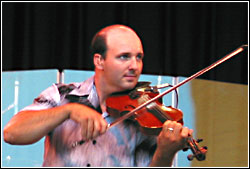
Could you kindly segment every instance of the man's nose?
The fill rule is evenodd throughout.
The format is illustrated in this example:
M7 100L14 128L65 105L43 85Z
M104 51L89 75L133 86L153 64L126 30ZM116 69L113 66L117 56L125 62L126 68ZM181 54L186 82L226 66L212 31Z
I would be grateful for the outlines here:
M138 69L141 63L141 61L139 61L136 57L132 57L131 60L130 64L129 69L134 69L134 70Z

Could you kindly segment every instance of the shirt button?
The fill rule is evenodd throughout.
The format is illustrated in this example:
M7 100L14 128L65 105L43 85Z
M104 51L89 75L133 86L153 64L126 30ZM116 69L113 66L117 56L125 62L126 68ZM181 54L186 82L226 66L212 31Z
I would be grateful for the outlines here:
M92 142L94 146L96 144L96 140L94 140Z
M88 167L92 166L88 163L87 166Z

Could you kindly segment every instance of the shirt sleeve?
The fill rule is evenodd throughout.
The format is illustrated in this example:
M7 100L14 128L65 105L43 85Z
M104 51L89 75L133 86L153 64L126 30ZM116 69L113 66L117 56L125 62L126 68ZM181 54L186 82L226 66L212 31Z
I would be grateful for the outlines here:
M26 110L39 110L46 109L54 107L58 105L60 101L60 94L58 90L58 88L56 84L53 84L53 85L49 87L43 91L41 93L37 98L35 98L32 104L23 108L21 111Z

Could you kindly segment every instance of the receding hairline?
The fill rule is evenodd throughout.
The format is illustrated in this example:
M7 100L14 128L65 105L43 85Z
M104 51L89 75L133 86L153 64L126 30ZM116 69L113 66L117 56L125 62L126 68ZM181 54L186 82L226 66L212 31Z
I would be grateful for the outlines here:
M105 27L98 32L97 35L102 35L100 36L104 35L103 36L107 35L110 31L116 30L120 30L129 31L134 33L137 34L133 29L128 26L119 24L114 24L116 25L112 25Z
M125 25L119 24L113 24L115 25L110 25L103 28L96 33L92 40L91 45L91 55L93 55L96 51L96 49L100 49L100 46L99 47L95 46L97 45L97 43L102 46L103 52L98 52L100 53L104 55L105 55L107 48L107 38L108 34L112 32L113 31L120 31L129 32L137 36L139 38L140 42L141 40L137 33L130 27Z

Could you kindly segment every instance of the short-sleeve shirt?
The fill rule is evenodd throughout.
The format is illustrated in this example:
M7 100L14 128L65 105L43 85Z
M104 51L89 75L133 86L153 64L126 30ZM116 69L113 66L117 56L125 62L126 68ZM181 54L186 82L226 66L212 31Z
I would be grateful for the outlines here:
M137 123L132 120L126 120L110 128L103 134L99 136L94 140L81 142L81 129L78 123L70 119L69 118L46 135L43 166L48 167L52 166L63 167L123 167L148 166L150 163L156 147L156 137L145 135L141 132ZM54 84L45 90L36 98L32 104L24 108L23 110L37 110L46 109L66 104L69 102L68 96L74 96L73 98L77 96L82 99L84 104L94 108L98 110L99 104L98 97L94 83L94 76L82 82L67 84ZM103 117L109 124L116 119L110 116L107 112L101 112Z

